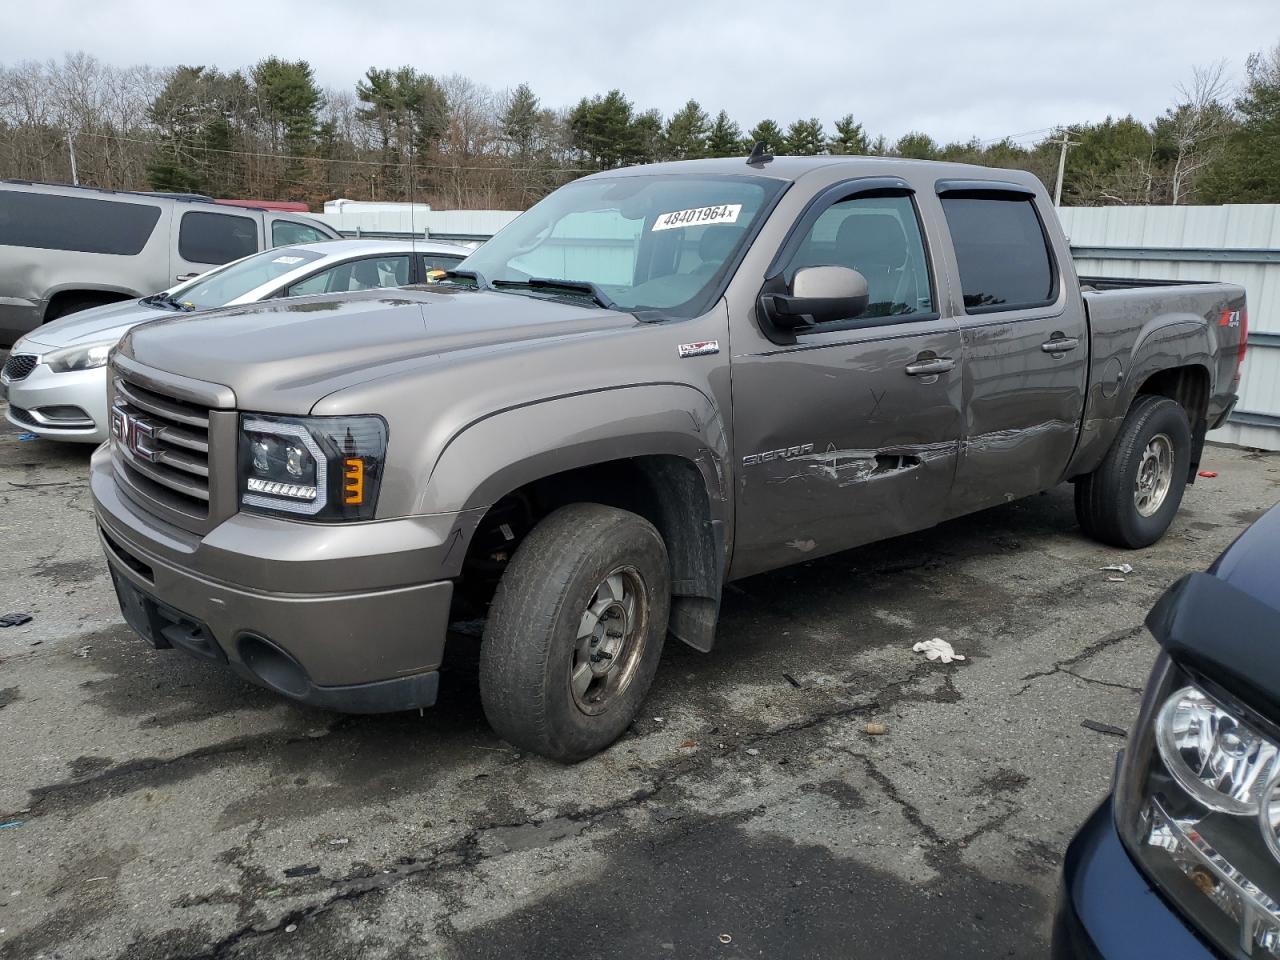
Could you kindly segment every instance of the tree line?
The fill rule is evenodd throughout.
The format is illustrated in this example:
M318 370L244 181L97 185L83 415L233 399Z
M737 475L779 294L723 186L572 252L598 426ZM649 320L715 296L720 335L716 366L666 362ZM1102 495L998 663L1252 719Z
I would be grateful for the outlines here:
M268 57L248 68L225 72L216 66L114 67L81 52L58 61L0 64L0 178L70 182L73 153L80 183L114 189L148 189L209 194L220 198L297 199L315 206L330 198L417 200L443 208L524 208L564 182L594 170L655 161L744 155L759 141L776 154L862 154L957 161L1029 169L1052 188L1064 136L1069 144L1062 202L1072 204L1280 202L1280 48L1280 44L1247 58L1241 87L1231 89L1224 63L1192 69L1163 114L1149 121L1127 116L985 141L939 142L925 132L910 132L892 141L867 131L851 112L828 128L815 116L781 123L766 117L746 129L721 109L713 114L693 98L669 117L654 109L640 110L620 89L592 95L567 108L546 105L526 83L498 93L459 74L437 77L408 65L394 69L370 67L353 89L322 89L309 62Z

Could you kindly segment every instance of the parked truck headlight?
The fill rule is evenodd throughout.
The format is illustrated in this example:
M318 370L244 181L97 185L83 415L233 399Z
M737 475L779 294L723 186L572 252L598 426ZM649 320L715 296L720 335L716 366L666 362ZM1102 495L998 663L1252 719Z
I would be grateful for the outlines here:
M369 520L374 517L387 441L386 421L377 416L288 418L245 414L242 418L239 447L240 503L243 510L321 521Z
M1280 858L1272 841L1280 807L1274 807L1280 750L1266 723L1238 704L1231 704L1198 685L1190 676L1162 655L1150 680L1135 729L1117 772L1114 803L1117 829L1131 856L1203 934L1233 956L1280 957Z
M1195 687L1188 686L1177 691L1167 699L1156 718L1156 745L1168 771L1186 791L1210 809L1234 815L1256 815L1260 808L1261 795L1277 772L1280 753L1277 748Z
M110 351L115 344L113 342L64 349L45 355L45 361L54 372L64 373L103 367L107 362Z

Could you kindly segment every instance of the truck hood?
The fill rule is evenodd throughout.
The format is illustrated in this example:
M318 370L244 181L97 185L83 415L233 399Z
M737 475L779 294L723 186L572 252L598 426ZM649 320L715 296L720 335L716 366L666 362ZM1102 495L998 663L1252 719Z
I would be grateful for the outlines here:
M121 344L122 353L151 368L231 388L240 409L303 416L328 393L411 367L437 362L454 352L499 351L521 342L586 335L608 329L632 327L639 322L631 315L597 307L516 294L449 288L438 291L419 288L387 290L271 301L192 314L176 314L132 331Z
M60 348L78 345L117 341L132 327L138 324L174 315L172 310L147 306L137 299L104 305L77 312L43 325L26 338L27 342L50 348Z

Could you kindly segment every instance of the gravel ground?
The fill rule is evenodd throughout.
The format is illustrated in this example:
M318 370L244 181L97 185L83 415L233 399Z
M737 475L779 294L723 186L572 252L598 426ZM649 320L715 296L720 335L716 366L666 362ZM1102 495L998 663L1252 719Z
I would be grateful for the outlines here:
M671 643L641 718L612 750L571 768L517 753L488 731L478 699L475 638L452 637L439 706L420 716L344 717L294 706L182 653L151 651L122 624L93 532L85 447L20 441L15 428L0 429L0 612L29 611L34 622L0 632L0 821L22 821L0 832L0 956L17 958L690 957L1044 956L1062 849L1107 788L1120 736L1081 725L1127 728L1156 649L1141 620L1162 589L1183 573L1203 566L1280 495L1280 456L1211 447L1204 466L1220 473L1190 490L1171 533L1151 550L1123 554L1084 540L1074 523L1069 486L924 532L730 585L715 652L705 656ZM946 667L911 653L911 644L938 635L969 657ZM1136 567L1121 583L1099 568L1116 561Z

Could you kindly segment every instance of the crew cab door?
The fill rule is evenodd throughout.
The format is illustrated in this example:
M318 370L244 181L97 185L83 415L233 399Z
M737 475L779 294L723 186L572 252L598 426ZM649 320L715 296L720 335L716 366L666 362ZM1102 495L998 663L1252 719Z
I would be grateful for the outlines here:
M764 291L789 289L796 270L806 266L835 265L859 270L867 279L870 303L861 315L792 332L774 330L758 306L758 322L735 325L732 364L732 402L737 497L732 575L742 576L929 526L940 518L950 491L961 433L961 337L954 319L939 315L934 275L915 198L906 182L893 178L870 178L837 185L821 194L802 215L767 272Z
M946 515L957 516L1050 488L1061 480L1076 444L1085 396L1089 345L1087 324L1066 248L1056 252L1030 189L1018 185L976 181L942 181L937 187L954 254L963 305L958 321L964 340L964 441Z
M218 213L184 209L177 203L171 227L172 246L171 273L174 284L191 279L215 267L254 253L262 248L261 238L262 215L256 212Z

